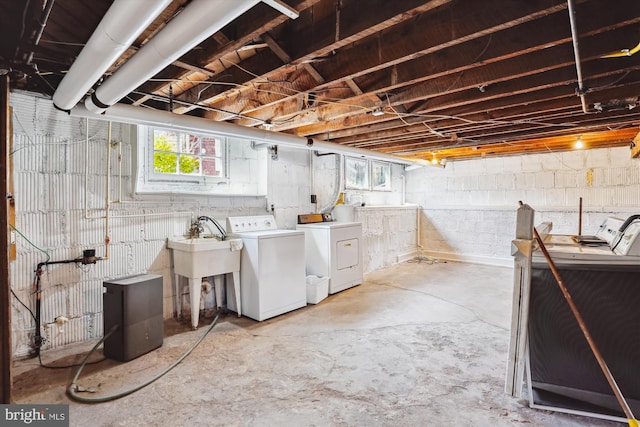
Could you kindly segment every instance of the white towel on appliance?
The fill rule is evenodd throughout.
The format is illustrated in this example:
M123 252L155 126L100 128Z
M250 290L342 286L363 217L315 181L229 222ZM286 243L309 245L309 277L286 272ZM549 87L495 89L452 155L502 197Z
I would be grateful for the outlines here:
M230 241L229 239L230 245L230 250L233 251L237 251L242 249L243 247L243 241L240 239L231 239Z

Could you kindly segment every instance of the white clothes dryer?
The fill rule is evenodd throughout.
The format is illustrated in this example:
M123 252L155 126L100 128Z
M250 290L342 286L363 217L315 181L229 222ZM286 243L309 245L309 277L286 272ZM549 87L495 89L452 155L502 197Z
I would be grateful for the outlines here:
M306 255L306 274L329 278L329 294L333 294L362 283L363 279L362 224L358 222L333 222L322 222L298 224L296 229L304 231L305 235Z

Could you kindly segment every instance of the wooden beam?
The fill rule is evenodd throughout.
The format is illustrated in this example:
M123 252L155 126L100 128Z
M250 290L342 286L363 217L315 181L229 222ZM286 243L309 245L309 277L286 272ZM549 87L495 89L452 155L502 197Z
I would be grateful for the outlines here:
M571 66L575 75L574 59L567 46L571 39L565 33L561 24L566 21L565 13L554 13L548 19L553 25L549 25L550 31L540 32L536 30L540 23L536 20L517 25L517 31L526 28L531 35L525 48L515 28L506 30L480 38L472 39L458 45L453 45L434 54L412 58L403 63L372 72L359 78L358 86L351 77L343 78L343 67L326 68L323 61L319 59L317 69L325 68L323 75L328 82L320 87L342 80L351 87L355 94L387 92L395 92L390 101L396 108L401 104L448 93L503 82L508 82L515 77L525 77L545 71ZM587 58L598 58L611 41L600 36L603 28L616 22L619 18L600 6L597 16L607 18L586 27L589 37L585 53ZM258 110L267 109L272 111L256 115L274 117L276 109L272 103L258 103ZM632 25L616 31L626 36L620 38L629 39ZM221 100L216 106L223 109L233 109L224 105L231 103L230 98ZM462 71L478 68L486 78L479 78L476 72L466 74ZM367 56L351 48L349 57ZM308 134L307 129L296 129L298 135ZM387 58L389 49L385 46L380 53ZM281 101L285 102L296 95L283 96ZM284 57L280 56L285 62L289 62L289 53ZM427 77L423 72L424 68L431 71ZM419 29L420 35L431 29ZM243 113L254 115L254 111L248 110ZM408 87L403 91L396 91L401 87ZM414 85L418 80L426 83ZM335 129L345 129L341 124ZM297 88L304 91L312 88Z
M434 155L439 159L459 160L492 156L490 157L517 155L536 153L568 151L575 150L574 145L577 135L565 135L567 136L521 140L516 142L491 144L445 149L439 149L435 146L426 150L414 150L412 156L430 161ZM595 132L580 135L585 142L589 149L613 147L628 146L638 131L638 127L609 131ZM379 151L388 152L383 150Z
M9 231L8 212L8 202L6 195L9 189L8 184L9 149L11 136L10 127L9 82L8 75L0 76L0 134L0 185L5 195L5 205L0 214L0 229L5 230L5 235L0 256L0 382L2 386L2 404L11 404L12 392L12 372L11 307L11 285L10 281L8 235Z
M185 55L180 61L174 62L174 65L184 68L185 71L178 73L171 72L167 74L162 71L158 77L169 80L173 79L180 80L192 73L193 67L206 70L208 65L214 63L230 52L237 50L259 38L265 33L275 28L289 20L287 16L266 5L263 9L259 8L249 11L238 18L235 26L240 28L239 32L241 36L236 39L231 39L221 32L214 34L211 39L203 42L203 49L193 50ZM166 93L169 83L146 83L141 86L141 91L156 94ZM288 4L298 10L304 10L312 7L322 0L297 0ZM213 48L213 43L219 44L218 48Z
M286 51L286 56L291 57L291 62L283 62L275 51L269 51L270 55L263 52L243 62L242 68L250 70L252 74L239 70L228 70L225 74L229 75L226 80L241 85L258 82L289 71L296 66L303 66L308 62L327 55L331 56L333 51L366 37L374 33L391 27L401 22L410 21L417 15L448 3L452 0L434 0L427 2L423 0L407 0L400 2L390 2L383 0L376 0L376 4L363 9L357 2L350 3L340 11L341 15L340 23L345 26L339 30L340 38L336 41L336 16L326 17L319 22L312 22L310 27L302 17L288 24L293 32L298 31L302 34L315 34L311 41L305 37L297 37ZM213 85L204 90L195 87L181 95L181 99L191 102L198 98L198 103L225 109L231 109L214 104L217 98L223 99L228 87ZM319 70L321 62L314 62L312 74L317 82L318 78L326 79L324 71ZM346 19L346 16L359 17L359 19ZM318 85L311 85L306 90L312 89ZM275 62L272 57L280 59Z

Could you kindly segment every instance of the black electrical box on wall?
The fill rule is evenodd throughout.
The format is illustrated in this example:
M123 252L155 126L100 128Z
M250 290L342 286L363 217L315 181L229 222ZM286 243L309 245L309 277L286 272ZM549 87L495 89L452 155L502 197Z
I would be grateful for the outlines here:
M119 326L104 342L104 355L112 359L125 362L144 354L161 346L163 342L164 329L163 320L163 281L161 275L145 274L104 281L103 305L104 331L105 336L115 325Z

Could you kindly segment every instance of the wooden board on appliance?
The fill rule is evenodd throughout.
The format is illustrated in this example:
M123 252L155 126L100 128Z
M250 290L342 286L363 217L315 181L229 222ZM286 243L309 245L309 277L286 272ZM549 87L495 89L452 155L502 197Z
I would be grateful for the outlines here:
M298 215L298 224L307 224L314 223L323 222L323 215L321 214L300 214L302 215Z

